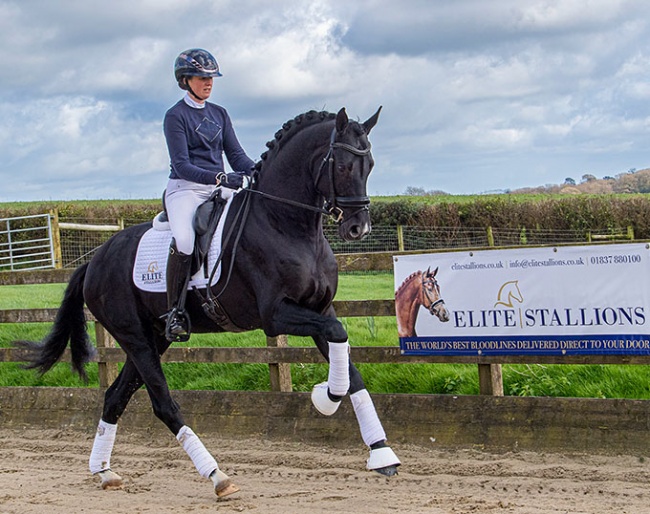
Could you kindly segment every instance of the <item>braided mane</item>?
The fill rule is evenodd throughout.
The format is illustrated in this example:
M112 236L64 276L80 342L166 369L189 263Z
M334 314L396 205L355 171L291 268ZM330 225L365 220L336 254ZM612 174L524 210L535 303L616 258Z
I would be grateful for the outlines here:
M401 284L396 292L396 294L400 293L416 276L420 276L422 275L422 271L416 271L407 277Z
M291 139L294 135L303 129L323 122L332 120L336 118L335 114L324 111L319 112L312 110L299 115L283 124L281 129L276 132L273 140L268 141L266 145L269 150L265 151L261 156L261 160L256 165L257 170L261 169L264 161L278 153L285 143Z

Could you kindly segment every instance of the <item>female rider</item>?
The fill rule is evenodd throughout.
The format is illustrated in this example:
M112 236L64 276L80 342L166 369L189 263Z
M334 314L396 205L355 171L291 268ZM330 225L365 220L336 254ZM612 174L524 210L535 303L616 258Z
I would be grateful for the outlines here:
M247 155L238 141L226 108L206 101L212 93L213 78L222 76L217 61L208 51L201 49L191 49L180 53L175 62L174 71L179 87L186 92L183 98L168 110L164 119L164 132L171 162L171 170L165 196L166 207L173 237L168 258L166 274L168 309L165 334L168 341L186 341L189 337L191 326L189 318L184 309L184 302L190 271L195 235L193 227L193 217L198 206L205 201L218 186L236 189L242 186L244 177L250 175L255 163ZM224 152L231 167L235 172L226 174L223 159Z

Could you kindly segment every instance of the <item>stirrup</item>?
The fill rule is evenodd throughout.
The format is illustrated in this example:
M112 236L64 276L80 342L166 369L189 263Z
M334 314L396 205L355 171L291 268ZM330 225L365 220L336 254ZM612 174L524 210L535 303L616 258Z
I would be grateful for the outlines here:
M185 342L189 340L191 331L191 323L189 317L185 311L180 311L176 308L174 308L167 314L167 318L165 330L165 336L168 342Z

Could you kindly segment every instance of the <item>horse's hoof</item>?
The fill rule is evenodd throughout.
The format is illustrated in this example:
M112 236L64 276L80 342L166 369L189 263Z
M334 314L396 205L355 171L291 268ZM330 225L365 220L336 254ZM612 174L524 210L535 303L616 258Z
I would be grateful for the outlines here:
M374 471L386 476L393 476L397 474L397 468L401 463L391 448L387 446L384 447L370 450L370 456L367 462L367 469Z
M234 484L228 476L220 470L216 470L216 471L212 473L210 477L212 480L215 488L215 492L219 498L224 497L237 492L240 491L240 488Z
M322 382L324 383L317 384L312 388L311 399L314 406L320 413L327 416L331 416L336 412L342 401L335 402L330 399L328 393L328 382Z
M396 465L393 465L382 468L375 469L372 471L375 471L385 476L390 477L394 476L398 474L397 467Z
M121 488L123 484L123 479L118 475L109 469L97 473L101 480L101 486L103 490L117 489Z

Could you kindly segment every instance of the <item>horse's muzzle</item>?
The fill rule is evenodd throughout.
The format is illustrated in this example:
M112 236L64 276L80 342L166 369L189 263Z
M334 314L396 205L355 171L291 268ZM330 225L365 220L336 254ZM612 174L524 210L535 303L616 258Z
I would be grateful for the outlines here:
M339 226L338 232L341 239L347 242L359 241L371 233L371 226L368 208L364 208L356 211L351 217L345 216Z
M439 318L440 321L445 322L449 321L450 317L444 301L443 299L440 299L433 303L432 303L429 309L430 314Z

